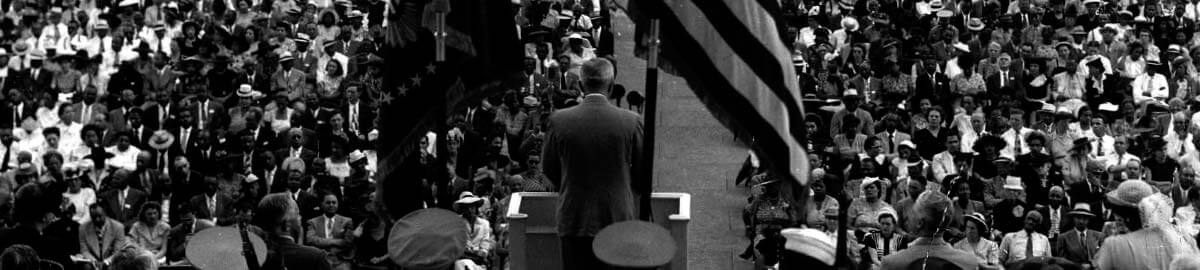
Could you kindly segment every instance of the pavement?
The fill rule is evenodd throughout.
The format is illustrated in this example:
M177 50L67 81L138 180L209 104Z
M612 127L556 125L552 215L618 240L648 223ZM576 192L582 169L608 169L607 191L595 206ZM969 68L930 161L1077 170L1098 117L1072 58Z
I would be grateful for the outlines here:
M732 270L753 269L753 264L736 258L750 242L743 236L744 227L740 212L747 202L748 193L745 188L734 186L734 179L747 154L747 147L734 140L733 134L716 120L689 88L685 80L659 71L658 94L654 171L654 192L679 192L692 194L692 211L688 231L688 270ZM615 50L617 66L617 82L625 86L627 90L645 93L645 61L634 56L634 24L628 17L619 11L613 13L613 25L615 32Z

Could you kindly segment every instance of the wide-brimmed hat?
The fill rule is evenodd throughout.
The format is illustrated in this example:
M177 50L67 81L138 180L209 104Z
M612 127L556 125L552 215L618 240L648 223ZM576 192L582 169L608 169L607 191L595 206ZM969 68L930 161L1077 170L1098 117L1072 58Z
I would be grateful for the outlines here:
M1024 188L1021 181L1021 178L1014 176L1010 176L1006 177L1005 182L1003 186L1004 189L1015 190L1024 190Z
M981 213L976 212L974 213L964 215L966 220L976 222L979 227L979 232L990 232L987 224L986 217Z
M453 203L457 205L462 204L473 204L478 203L483 200L469 191L464 191L459 195L459 199Z
M916 150L917 148L917 146L910 140L905 140L901 142L900 142L899 146L902 147L906 147L912 150Z
M263 96L264 94L259 91L254 90L251 85L247 84L241 84L238 89L236 93L238 97L243 97L258 98Z
M148 143L151 148L158 150L165 150L169 148L175 141L175 137L169 132L165 130L159 130L154 132L150 139Z
M455 213L448 210L436 208L427 208L412 212L397 221L391 231L388 241L388 257L395 263L404 269L421 270L446 270L465 254L468 240L468 228L462 217Z
M278 62L282 63L282 62L294 60L294 56L289 52L283 52L279 57Z
M250 269L243 254L244 245L241 231L236 227L214 227L199 231L188 240L185 250L186 257L193 266L201 270L243 270ZM247 232L246 235L254 252L258 265L261 266L266 260L268 254L266 242L256 234Z
M936 16L942 18L949 18L954 16L955 12L951 10L943 9L938 11L937 10Z
M1111 191L1106 194L1106 198L1109 203L1117 206L1134 207L1143 199L1157 192L1155 188L1146 182L1141 180L1128 180L1121 182L1117 189Z
M830 236L819 230L808 228L803 229L792 228L780 230L780 235L786 239L784 246L785 249L808 257L825 264L826 266L830 266L834 264L836 257L835 258L836 245Z
M604 228L597 233L592 244L593 251L597 259L611 266L640 268L657 267L669 263L677 251L677 246L669 231L658 224L636 220L632 220L611 224Z
M857 20L855 18L851 17L844 17L841 21L840 25L841 23L842 28L849 32L857 31L859 28L859 24Z
M1090 204L1083 202L1079 202L1074 204L1073 210L1067 213L1070 215L1082 215L1086 216L1093 217L1096 215L1092 213Z
M981 31L984 29L985 25L981 19L977 18L971 18L966 24L966 28L971 31Z
M365 153L364 153L360 150L354 150L354 151L348 154L348 160L351 164L352 163L362 160L366 157Z

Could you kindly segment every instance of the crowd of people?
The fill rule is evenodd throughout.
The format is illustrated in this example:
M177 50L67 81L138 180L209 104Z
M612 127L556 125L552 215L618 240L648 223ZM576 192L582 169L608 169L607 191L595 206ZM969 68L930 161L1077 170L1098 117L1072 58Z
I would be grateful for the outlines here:
M837 264L865 269L901 269L890 256L931 256L904 252L920 237L923 215L913 207L923 193L940 193L952 199L937 234L940 241L972 256L981 269L999 269L1043 258L1057 258L1048 262L1086 269L1195 269L1194 261L1185 258L1199 254L1196 245L1196 214L1200 201L1197 177L1200 164L1200 40L1200 4L1195 1L1055 0L916 0L783 1L785 39L795 47L793 59L806 105L807 148L812 169L811 199L797 206L782 198L772 173L749 165L738 181L752 185L751 203L746 207L747 235L755 240L741 257L775 264L789 236L780 231L800 223L824 230L837 243ZM806 211L788 211L802 204Z
M145 269L189 266L188 242L198 233L209 228L250 226L269 243L271 258L282 257L277 266L294 269L396 269L386 246L394 217L387 217L375 197L376 142L379 138L377 109L393 95L383 84L387 64L382 56L390 27L405 27L388 19L412 4L379 0L145 0L67 0L41 1L15 0L0 4L0 213L0 269ZM541 169L541 145L549 112L582 103L580 65L598 56L596 45L607 24L598 1L514 1L512 15L525 45L525 82L499 95L475 102L450 116L450 131L422 138L418 156L428 172L412 173L412 181L422 181L425 206L456 210L469 225L467 247L456 263L468 269L507 269L507 223L502 215L512 192L558 190ZM630 96L630 105L640 105L640 96ZM434 162L442 154L446 166ZM623 94L612 98L620 104Z

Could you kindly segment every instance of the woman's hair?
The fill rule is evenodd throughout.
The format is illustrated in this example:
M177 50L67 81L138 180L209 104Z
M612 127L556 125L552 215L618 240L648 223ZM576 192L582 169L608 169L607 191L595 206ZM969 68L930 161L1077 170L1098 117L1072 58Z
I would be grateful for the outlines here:
M161 204L155 201L151 201L144 204L138 212L137 221L145 221L145 215L147 211L152 210L157 210L161 212ZM147 226L152 226L156 225L152 223L150 224L144 224Z
M39 270L40 259L36 251L31 246L18 244L4 249L3 253L0 253L0 269L11 270Z

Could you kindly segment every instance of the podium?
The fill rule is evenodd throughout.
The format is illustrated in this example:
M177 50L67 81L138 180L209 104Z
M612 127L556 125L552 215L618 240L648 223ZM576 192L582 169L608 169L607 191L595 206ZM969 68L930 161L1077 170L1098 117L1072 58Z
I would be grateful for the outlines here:
M512 270L558 270L562 269L560 238L557 234L557 214L558 194L549 192L522 192L513 194L506 215L509 221L509 244L510 248L509 261ZM669 264L661 268L668 270L687 270L687 227L690 220L690 195L685 193L652 193L651 200L654 223L664 227L670 232L678 247L675 255Z

